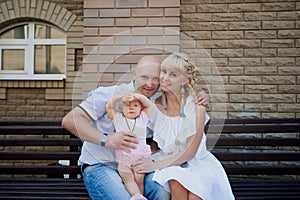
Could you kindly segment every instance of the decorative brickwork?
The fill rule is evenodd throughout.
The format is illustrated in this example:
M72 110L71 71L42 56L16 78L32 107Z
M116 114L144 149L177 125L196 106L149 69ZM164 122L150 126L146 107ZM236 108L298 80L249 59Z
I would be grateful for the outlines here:
M217 85L219 84L214 83L208 87L212 100L212 104L213 116L219 117L220 113L229 118L242 117L286 117L291 118L296 117L300 117L300 105L299 101L300 89L299 74L300 76L300 48L299 41L300 37L299 24L299 14L300 3L297 1L283 1L279 2L261 1L253 1L246 3L243 1L213 1L213 4L209 1L187 0L181 0L181 31L182 35L190 39L181 38L181 49L196 58L196 62L201 69L201 73L205 77L210 77L214 81L217 77L221 77L225 91L225 96ZM203 61L198 55L202 52L198 49L204 49L210 56L215 63L215 67L207 66L207 62Z
M66 32L67 40L67 60L66 73L67 79L63 81L8 81L0 80L0 100L1 110L0 119L61 119L72 107L71 99L75 96L75 99L82 99L81 90L77 95L73 85L78 73L75 68L75 56L79 57L83 55L76 54L75 49L82 49L83 19L83 0L72 0L68 1L50 0L0 0L0 28L4 28L8 25L29 20L34 20L43 21L55 25ZM36 91L39 91L39 97L36 96ZM25 99L27 94L31 99ZM18 91L15 95L11 94ZM20 91L21 96L17 95Z

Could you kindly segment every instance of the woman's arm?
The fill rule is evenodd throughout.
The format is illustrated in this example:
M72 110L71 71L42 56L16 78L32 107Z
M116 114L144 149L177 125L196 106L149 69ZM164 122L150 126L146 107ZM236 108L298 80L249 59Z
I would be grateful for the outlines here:
M201 106L197 106L197 116L196 129L196 134L188 138L187 147L184 151L172 156L162 160L154 162L145 159L140 161L135 164L133 168L135 172L142 173L148 173L156 170L159 169L175 165L179 165L193 158L195 155L198 149L202 139L204 130L205 114L206 112L205 107Z

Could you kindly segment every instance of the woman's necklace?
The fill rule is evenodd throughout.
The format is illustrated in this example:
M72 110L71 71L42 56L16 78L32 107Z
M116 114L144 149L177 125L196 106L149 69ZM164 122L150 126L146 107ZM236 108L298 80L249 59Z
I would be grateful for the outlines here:
M122 113L125 119L126 124L130 132L133 133L134 130L136 125L136 117L134 120L134 124L131 130L128 120L123 113Z

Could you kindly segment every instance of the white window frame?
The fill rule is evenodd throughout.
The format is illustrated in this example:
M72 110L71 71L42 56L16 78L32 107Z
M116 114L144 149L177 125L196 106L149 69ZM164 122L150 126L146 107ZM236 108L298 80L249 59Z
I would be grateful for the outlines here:
M35 45L64 45L66 49L66 39L34 39L34 24L41 24L55 28L49 24L30 22L27 23L17 24L8 28L13 28L19 25L23 25L28 24L29 26L29 32L28 39L0 39L0 61L2 60L2 50L19 49L24 49L25 53L24 70L2 70L1 61L0 64L0 80L62 80L66 78L66 60L64 68L65 69L64 74L34 74L34 51ZM65 48L65 54L67 52ZM68 57L65 55L65 59ZM27 33L27 31L24 32Z

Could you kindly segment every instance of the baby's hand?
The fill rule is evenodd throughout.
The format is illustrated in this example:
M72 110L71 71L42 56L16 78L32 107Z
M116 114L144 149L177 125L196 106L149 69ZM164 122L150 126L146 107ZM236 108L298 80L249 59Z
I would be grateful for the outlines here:
M133 93L127 93L129 94L125 94L121 99L122 102L126 105L128 105L130 101L134 100L135 99L133 95Z

